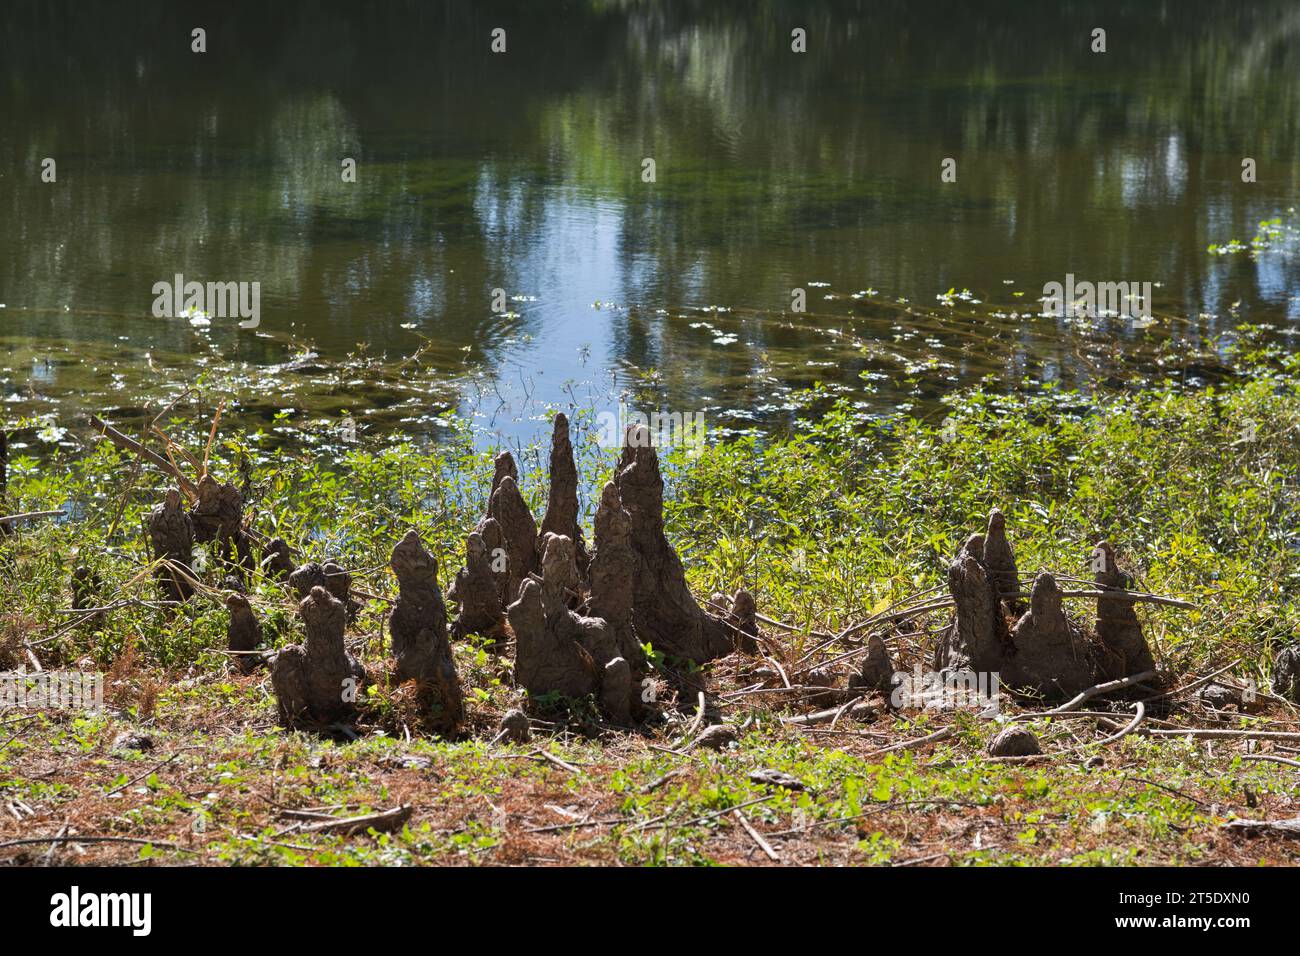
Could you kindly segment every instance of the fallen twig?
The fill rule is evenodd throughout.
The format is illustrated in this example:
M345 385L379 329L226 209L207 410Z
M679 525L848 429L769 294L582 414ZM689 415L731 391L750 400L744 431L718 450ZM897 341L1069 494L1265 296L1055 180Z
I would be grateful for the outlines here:
M656 828L662 829L675 825L683 827L695 825L753 805L774 799L779 794L773 793L765 796L750 800L729 808L710 812L684 821L679 824L673 824L662 819L639 825L633 828L633 832L638 832L645 829Z
M1087 700L1129 687L1158 676L1156 671L1150 670L1118 680L1098 684L1085 690L1064 704L1050 710L1020 714L1010 718L1010 722L1015 722L1035 719L1045 716L1051 716L1071 711Z
M66 510L56 509L57 510L37 511L0 516L0 524L30 519L58 516L66 516Z
M1282 757L1271 754L1240 754L1241 759L1245 760L1266 761L1290 766L1300 768L1300 761Z
M1146 712L1145 705L1140 701L1135 704L1135 714L1132 720L1123 728L1119 731L1090 745L1098 747L1106 746L1116 742L1134 732L1145 718Z
M1221 824L1221 828L1225 830L1241 832L1248 834L1259 833L1266 833L1290 837L1300 837L1300 818L1282 820L1234 820Z
M325 821L302 828L303 833L342 830L346 836L362 830L373 829L378 832L389 832L405 824L412 814L414 807L410 804L404 804L398 807L377 813L358 816L337 820Z
M152 766L146 770L109 791L105 795L105 797L110 797L129 786L150 775L168 764L177 758L182 751L178 751Z
M1188 794L1177 788L1145 778L1139 777L1124 777L1125 782L1132 781L1140 782L1157 788L1173 794L1193 804L1202 808L1209 807L1206 803Z
M782 723L788 726L810 726L835 720L842 710L842 706L838 706L803 715L781 718ZM851 717L857 717L875 714L877 709L875 705L867 703L858 703L853 706L847 714Z
M1245 730L1178 729L1153 729L1145 732L1151 736L1189 737L1207 739L1245 739L1300 740L1300 732L1259 731Z
M920 805L928 805L965 808L983 808L994 805L992 801L984 803L936 798L923 798L911 800L881 803L857 814L820 820L785 830L769 832L768 836L776 837L797 834L821 827L852 822L879 812L902 809Z
M185 848L173 843L140 838L109 836L58 835L54 836L24 838L0 843L0 850L23 845L34 845L50 843L120 843L158 847L185 853L195 853L200 851Z
M866 760L892 752L912 749L949 738L955 733L955 728L950 726L923 737L901 742L864 755Z
M685 774L686 772L685 768L679 768L667 772L651 781L639 789L641 793L650 793L657 789L669 781Z
M538 750L537 756L571 773L578 774L582 772L578 767L563 760L557 756L545 750Z
M575 821L569 823L525 828L525 832L534 833L554 832L598 826L611 826L629 822L625 816L605 819Z
M738 808L733 811L733 814L750 837L771 861L780 863L780 857L777 852L751 824L741 810Z

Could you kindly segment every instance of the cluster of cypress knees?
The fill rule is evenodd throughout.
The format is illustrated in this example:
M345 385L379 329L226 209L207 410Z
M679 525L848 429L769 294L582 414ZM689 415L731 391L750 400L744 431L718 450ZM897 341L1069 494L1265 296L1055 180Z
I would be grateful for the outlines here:
M463 696L451 644L475 634L500 654L514 645L514 681L532 697L554 694L573 700L593 696L610 722L629 725L645 717L643 682L652 670L644 646L686 667L666 671L691 701L703 687L698 666L732 653L757 654L761 637L754 597L748 591L712 595L706 611L688 589L681 559L664 534L663 480L656 451L644 426L629 427L614 478L604 486L594 518L594 547L588 548L579 522L578 477L566 415L554 417L547 508L539 526L519 490L516 463L507 451L497 456L486 513L466 540L465 559L448 594L459 610L450 626L434 558L413 530L393 548L390 563L400 590L388 622L397 683L413 681L426 725L443 734L456 734L464 718ZM1041 700L1063 699L1097 683L1156 670L1128 589L1132 580L1116 565L1114 549L1103 541L1094 553L1097 616L1091 629L1066 614L1054 575L1038 573L1026 605L1003 514L995 509L983 534L970 535L951 564L948 584L956 610L935 644L934 670L997 673L1006 689ZM276 537L262 547L261 567L297 592L305 641L268 654L258 650L263 632L236 574L227 578L228 644L235 666L246 672L269 661L281 721L287 726L318 729L352 722L366 670L347 649L343 635L361 606L352 596L350 573L333 562L295 565L287 542ZM197 486L197 502L187 512L175 488L147 517L146 526L160 586L168 600L188 600L198 582L191 569L194 543L213 543L219 555L235 570L252 568L254 541L243 520L243 497L236 488L207 476ZM851 698L874 690L888 695L896 674L886 643L877 634L868 640L862 664L840 696ZM1300 691L1300 652L1292 648L1277 659L1275 689L1288 696ZM80 568L73 579L74 605L87 602L91 583Z
M689 590L681 560L663 533L663 476L646 428L630 426L614 479L604 486L594 520L594 546L588 549L579 522L578 477L566 415L554 417L548 502L540 527L519 490L517 466L508 451L497 456L486 514L466 539L465 560L448 594L459 610L451 623L437 577L437 562L413 530L393 548L390 563L400 589L388 622L397 683L415 682L428 727L454 734L464 718L463 694L451 650L453 642L475 634L500 654L514 646L514 680L531 696L594 697L610 722L629 725L644 715L643 682L652 668L643 646L650 644L669 661L700 665L738 650L755 652L758 629L754 598L743 590L730 599L715 594L709 603L719 614L701 607ZM356 691L367 679L365 669L347 649L343 635L361 606L351 595L351 575L337 564L312 562L296 567L288 543L276 537L262 547L261 567L296 591L306 640L273 653L261 653L262 628L236 574L227 577L228 645L236 667L247 672L269 661L281 721L290 727L319 728L348 723L356 716ZM252 568L255 541L243 525L243 497L234 486L205 476L197 487L197 502L188 511L174 488L145 520L159 585L167 599L182 602L193 595L198 580L191 569L195 543L209 543L234 570ZM692 667L673 675L690 684ZM80 588L74 575L74 605Z

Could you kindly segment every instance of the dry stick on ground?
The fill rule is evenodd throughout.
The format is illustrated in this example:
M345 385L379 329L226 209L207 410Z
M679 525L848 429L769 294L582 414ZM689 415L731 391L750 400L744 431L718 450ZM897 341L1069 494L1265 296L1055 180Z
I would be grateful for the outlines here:
M651 781L640 788L640 792L644 794L652 792L664 784L671 780L684 775L687 772L682 768L678 768L667 772Z
M1244 730L1187 729L1159 730L1154 729L1146 731L1147 735L1166 737L1187 737L1207 739L1225 739L1232 740L1251 739L1274 740L1300 740L1300 732L1256 731Z
M575 822L537 827L526 827L524 832L535 833L556 832L598 826L611 826L628 822L626 817L617 817L604 819L575 821Z
M564 760L544 749L539 749L533 753L519 756L547 761L571 773L577 774L581 773L580 768ZM502 755L508 757L512 755Z
M1009 722L1014 722L1037 719L1046 716L1051 716L1069 712L1087 700L1135 685L1157 676L1157 671L1150 670L1121 679L1095 685L1083 691L1064 704L1050 710L1025 713L1012 717Z
M146 605L152 607L179 605L180 602L149 602L142 599L128 598L122 598L105 605L83 608L62 608L54 609L52 613L63 616L72 616L78 618L104 613L131 605Z
M0 726L7 726L12 724L21 723L43 716L43 713L32 713L34 714L19 715L0 721ZM7 712L7 708L5 711L0 711L0 716Z
M838 722L842 716L856 705L857 701L851 699L842 705L831 721L829 730L834 730Z
M869 759L892 752L912 749L949 738L955 733L955 728L950 726L923 737L901 742L864 755L863 759Z
M103 612L126 606L133 603L129 600L122 600L101 608L81 609L71 612L77 615L75 619L50 635L33 641L24 640L24 644L28 649L51 642L76 628L85 620L97 613Z
M830 638L834 636L824 632L812 629L807 629L756 613L754 618L761 622L793 634L807 634L815 637ZM700 602L717 617L724 618L723 623L728 625L732 631L740 632L739 628L729 624L725 619L729 613L729 608L710 599Z
M781 721L785 726L804 727L835 720L840 713L842 708L837 706L808 714L790 717L782 717ZM849 717L857 717L875 713L878 709L875 705L867 703L855 703L848 713Z
M716 617L721 625L735 635L745 635L741 628L730 622L727 618L730 612L727 608L711 600L700 599L700 603ZM755 618L793 633L803 633L803 629L756 614ZM773 645L773 641L760 631L758 638L760 644L770 649ZM576 595L576 592L569 591L570 595ZM821 632L811 632L815 634Z
M1135 706L1136 713L1132 720L1123 728L1117 732L1099 741L1094 742L1088 746L1102 747L1117 742L1135 731L1145 718L1146 710L1144 703L1138 701Z
M942 852L890 863L894 867L903 867L907 866L918 865L940 859L946 859L950 855L946 852Z
M823 695L828 692L828 688L824 686L812 685L793 685L774 688L748 688L741 690L722 693L717 696L724 701L729 701L733 699L758 695L797 693L812 695Z
M649 749L678 756L686 757L690 756L689 751L651 744L647 744Z
M568 772L576 774L581 773L580 769L576 766L563 760L557 756L543 749L539 755L545 760Z
M761 622L794 634L806 634L820 638L832 638L835 636L826 632L810 629L806 630L802 628L756 613L754 618Z
M22 520L58 516L66 516L66 510L57 509L55 510L27 512L3 516L0 516L0 523L8 523Z
M777 852L752 825L740 809L734 809L733 814L750 837L769 859L774 862L780 862L780 857Z
M109 791L105 794L105 798L110 797L122 790L155 772L168 764L179 756L182 751L178 751L153 766Z
M324 832L342 830L347 835L370 829L380 832L388 832L399 828L407 822L413 813L413 805L404 804L398 807L376 813L335 820L325 821L302 828L301 833Z
M1221 829L1229 831L1270 834L1287 837L1300 837L1300 819L1262 820L1237 819L1220 824Z
M0 843L0 849L26 845L36 845L50 843L120 843L158 847L185 853L197 853L198 851L167 842L147 839L113 836L60 835L56 836L24 838Z
M49 865L60 844L57 842L51 842L49 848L41 857L41 865L45 867ZM70 827L70 825L66 820L56 835L56 837L62 837L66 834Z
M1177 788L1145 778L1139 777L1125 777L1122 782L1140 782L1169 792L1193 804L1203 808L1209 807L1206 803L1192 796Z
M1050 715L1053 720L1059 720L1079 718L1092 718L1113 730L1118 730L1121 726L1114 721L1122 715L1118 713L1113 713L1098 711L1069 711L1071 712ZM1168 721L1152 717L1148 715L1143 722L1159 727L1170 729L1177 729L1176 725ZM1032 716L1044 716L1039 713Z
M288 812L319 812L345 810L355 808L359 809L361 805L356 803L348 803L307 807L291 807L278 802L259 791L254 789L252 793L264 801L280 810Z
M705 713L706 703L705 693L701 690L698 695L697 709L696 714L693 720L682 739L678 742L678 747L684 746L694 737L703 718Z
M813 728L801 728L802 733L816 736L821 735L843 737L869 738L878 740L883 739L888 739L889 734L879 732L853 731Z
M825 826L852 822L879 812L903 809L913 806L926 805L966 808L985 808L995 805L994 803L980 803L939 798L923 798L911 800L881 803L857 814L821 820L784 830L770 832L768 836L773 837L788 836Z
M900 621L932 611L956 606L951 596L930 600L914 606L895 610L887 610L878 615L848 627L835 636L835 641L841 641L875 625Z
M676 825L681 827L692 826L738 810L774 799L779 794L774 793L747 801L730 808L714 811L689 819L678 824L673 824L668 822L654 821L634 827L632 832L636 832L646 829L654 828L663 829Z
M1275 718L1261 714L1252 714L1220 709L1212 707L1207 704L1202 704L1205 711L1220 720L1226 721L1231 720L1274 722Z
M793 686L786 671L779 661L772 657L764 655L763 659L774 667L780 676L782 680L784 687L788 689Z
M312 847L300 844L293 844L269 839L265 839L258 835L247 833L240 833L235 830L235 835L240 839L255 843L285 848L308 853L315 853L320 851L321 847Z
M1300 761L1286 758L1270 754L1239 754L1240 758L1244 760L1264 761L1276 763L1290 766L1300 768Z

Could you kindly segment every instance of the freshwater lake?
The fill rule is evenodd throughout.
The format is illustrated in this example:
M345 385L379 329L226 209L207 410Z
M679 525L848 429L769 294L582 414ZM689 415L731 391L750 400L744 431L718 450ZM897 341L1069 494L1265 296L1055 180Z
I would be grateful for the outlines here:
M1266 324L1284 342L1300 327L1300 270L1293 252L1300 167L1300 5L1290 3L647 2L278 4L17 3L0 8L0 382L7 417L76 427L90 411L129 423L197 385L196 415L225 400L227 420L322 440L354 425L363 437L402 431L435 438L450 420L470 420L487 444L532 438L549 408L665 410L706 416L712 435L790 427L813 406L802 392L818 381L856 401L863 415L934 414L945 392L982 382L999 389L1085 388L1175 377L1194 386L1216 375L1211 342L1240 323ZM259 284L259 327L241 330L235 318L154 315L155 284L185 279ZM1153 284L1151 317L1043 318L1043 285L1078 280ZM1107 29L1105 53L1092 52L1094 28ZM204 28L206 52L192 52L193 28ZM805 30L806 53L791 50L793 29ZM505 30L505 53L491 51L494 29Z

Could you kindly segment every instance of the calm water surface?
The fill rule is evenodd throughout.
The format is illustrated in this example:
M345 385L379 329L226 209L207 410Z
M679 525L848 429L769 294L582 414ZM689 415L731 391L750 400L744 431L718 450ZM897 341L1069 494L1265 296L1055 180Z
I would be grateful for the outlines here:
M1204 377L1206 342L1241 322L1272 324L1283 337L1300 325L1300 276L1289 232L1261 253L1210 254L1207 246L1255 237L1259 221L1279 216L1289 228L1300 178L1300 5L1226 2L1062 3L478 3L161 4L7 3L0 11L0 385L10 417L41 415L72 425L88 410L127 418L193 384L253 424L329 432L350 414L365 434L400 429L429 435L457 415L509 440L529 437L548 405L703 411L722 430L786 426L804 411L799 391L820 380L854 396L868 414L931 409L944 391L990 377L996 387L1097 386L1121 375ZM260 282L262 325L255 333L216 318L208 329L151 315L154 283L187 279ZM1057 321L1036 316L1044 282L1085 279L1155 283L1154 320ZM190 53L192 27L206 27L208 53ZM1089 52L1091 29L1108 29L1106 54ZM808 53L790 52L791 28L807 29ZM490 31L507 29L507 54L490 53ZM42 158L57 160L57 183L40 182ZM939 181L944 157L957 159L957 183ZM1241 159L1257 161L1258 182L1241 183ZM807 313L790 310L794 287L806 289ZM495 288L509 295L507 315L491 311ZM341 161L357 160L357 182L342 182ZM643 159L656 160L656 183L642 182Z

